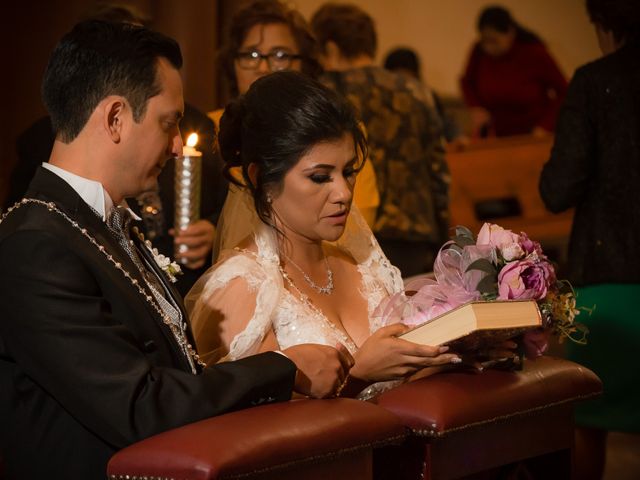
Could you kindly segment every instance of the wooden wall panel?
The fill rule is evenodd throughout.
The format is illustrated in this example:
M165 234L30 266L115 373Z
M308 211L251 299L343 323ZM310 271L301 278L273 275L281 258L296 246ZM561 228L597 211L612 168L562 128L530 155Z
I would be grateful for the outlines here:
M0 117L0 205L4 200L8 186L10 172L16 160L15 141L18 135L36 120L46 114L40 98L40 85L49 55L57 42L97 1L93 0L15 0L3 6L2 25L2 79L5 95L1 102L2 110ZM181 45L185 59L183 73L186 99L204 112L217 107L214 62L214 56L218 39L217 0L191 0L187 1L167 0L121 0L117 3L133 5L152 20L153 28L174 37Z

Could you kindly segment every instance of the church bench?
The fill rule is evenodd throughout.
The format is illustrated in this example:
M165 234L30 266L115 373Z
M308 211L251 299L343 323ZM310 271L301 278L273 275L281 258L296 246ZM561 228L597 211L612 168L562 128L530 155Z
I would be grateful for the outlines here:
M521 371L486 370L482 373L457 370L438 374L401 385L380 395L374 402L400 417L411 433L402 447L386 447L380 456L385 460L375 463L384 472L379 475L386 478L441 480L459 478L488 471L529 459L529 468L540 468L546 473L539 478L570 478L573 441L573 406L575 402L601 394L602 385L598 377L588 369L567 360L550 357L542 357L532 361L526 361Z
M227 478L267 479L351 480L372 478L372 452L375 446L402 441L406 430L395 415L370 403L343 398L326 400L295 400L291 402L260 406L215 417L162 433L125 448L113 456L108 465L108 479L113 480L172 479L179 480L209 480Z
M451 151L446 154L451 176L450 215L452 226L465 225L476 234L485 221L496 223L517 233L524 231L531 238L540 242L545 246L565 247L570 232L573 210L557 215L547 211L538 192L538 181L543 167L549 158L553 141L552 137L540 138L529 136L517 136L478 140L462 151Z

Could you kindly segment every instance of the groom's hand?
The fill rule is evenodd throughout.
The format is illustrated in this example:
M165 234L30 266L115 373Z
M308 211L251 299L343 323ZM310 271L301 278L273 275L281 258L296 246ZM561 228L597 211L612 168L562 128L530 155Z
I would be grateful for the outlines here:
M286 356L295 363L298 369L294 388L296 392L315 398L324 398L332 396L342 384L354 362L353 358L344 347L338 349L324 345L312 344L300 344L282 351Z

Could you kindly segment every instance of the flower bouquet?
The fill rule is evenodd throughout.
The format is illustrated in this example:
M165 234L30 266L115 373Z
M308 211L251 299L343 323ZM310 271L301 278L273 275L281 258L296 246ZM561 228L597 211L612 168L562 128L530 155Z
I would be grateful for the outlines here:
M546 348L548 332L557 336L560 342L566 339L582 344L586 343L587 327L574 321L579 312L576 306L575 292L567 280L557 280L553 266L544 254L539 243L532 240L524 233L516 234L497 225L485 222L476 239L471 231L465 227L456 227L454 238L442 247L435 260L433 276L421 276L410 281L405 286L406 290L387 299L378 307L377 314L382 316L386 324L400 322L412 326L421 325L465 303L479 301L536 300L542 319L542 329L528 330L523 337L523 353L530 357L540 356ZM523 332L500 331L501 337L484 337L487 342L499 342ZM466 346L467 350L479 349L482 345L476 343ZM457 344L451 348L466 347L463 342Z

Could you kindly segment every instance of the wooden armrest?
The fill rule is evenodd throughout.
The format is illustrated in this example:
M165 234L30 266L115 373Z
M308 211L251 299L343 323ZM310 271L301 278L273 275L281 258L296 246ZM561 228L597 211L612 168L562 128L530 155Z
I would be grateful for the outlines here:
M159 434L127 447L114 455L108 463L109 479L141 478L213 479L264 473L297 465L311 463L330 457L336 458L387 443L401 441L406 432L398 418L384 409L369 403L348 399L310 400L306 399L257 407L214 417Z
M454 371L435 375L404 384L380 395L374 402L399 416L405 424L419 436L438 437L457 430L493 422L534 411L599 395L602 391L602 384L599 378L587 368L566 360L550 357L541 357L535 360L526 361L523 370L514 372L495 370L487 370L480 374L461 371Z

